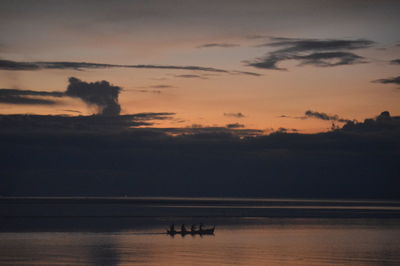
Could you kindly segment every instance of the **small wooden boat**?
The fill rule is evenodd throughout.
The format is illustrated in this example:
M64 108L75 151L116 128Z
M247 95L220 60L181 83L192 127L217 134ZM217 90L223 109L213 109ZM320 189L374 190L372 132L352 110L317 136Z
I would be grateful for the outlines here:
M204 229L200 230L188 231L180 231L172 230L174 231L168 230L167 229L167 234L170 235L174 235L179 234L183 236L186 235L212 235L214 234L215 226L212 228Z

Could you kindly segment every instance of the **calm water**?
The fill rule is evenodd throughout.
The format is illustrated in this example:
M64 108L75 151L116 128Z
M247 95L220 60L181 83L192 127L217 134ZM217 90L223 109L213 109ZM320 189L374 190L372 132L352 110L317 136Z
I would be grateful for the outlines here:
M400 219L380 219L366 218L350 219L328 218L223 218L134 218L130 217L120 218L113 217L81 218L76 217L66 218L11 218L3 219L3 229L0 233L0 265L85 265L89 264L106 265L281 265L400 265ZM214 236L179 236L171 237L162 233L167 225L172 222L188 224L201 221L210 224L216 224L217 228ZM7 225L11 230L6 230Z

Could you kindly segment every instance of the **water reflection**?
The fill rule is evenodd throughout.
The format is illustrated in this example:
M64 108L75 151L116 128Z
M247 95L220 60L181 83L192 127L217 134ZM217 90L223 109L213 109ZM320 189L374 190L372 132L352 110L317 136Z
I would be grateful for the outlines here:
M167 221L161 220L146 227L137 225L131 218L132 226L128 231L86 232L48 232L0 233L0 264L11 265L19 264L24 265L53 264L71 265L82 264L109 265L126 265L130 264L145 265L256 265L278 264L285 265L307 265L342 264L353 265L400 264L400 221L384 219L357 219L353 220L331 219L222 219L210 221L217 224L215 236L179 236L171 237L163 232Z

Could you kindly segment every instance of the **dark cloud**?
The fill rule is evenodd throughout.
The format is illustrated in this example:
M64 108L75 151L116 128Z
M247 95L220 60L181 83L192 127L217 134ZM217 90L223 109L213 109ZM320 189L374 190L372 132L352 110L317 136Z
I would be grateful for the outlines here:
M163 84L160 84L158 85L142 86L136 87L140 89L136 89L130 90L128 91L133 91L147 93L162 93L162 92L163 89L176 88L175 86ZM162 90L160 90L161 88Z
M33 105L52 105L57 104L57 102L53 100L36 98L26 97L22 96L10 95L0 95L0 103L11 104Z
M388 111L381 112L381 114L374 118L370 118L366 119L362 122L349 121L343 126L342 130L346 131L359 132L363 133L364 132L368 132L391 131L396 131L400 132L400 116L396 116L392 117Z
M1 60L0 58L0 70L37 70L41 68L37 65L38 64L32 63L19 62L7 60Z
M395 84L399 85L400 83L400 76L396 76L398 77L384 78L386 79L380 79L372 81L372 82L376 83L389 84Z
M195 124L189 127L179 128L166 128L158 129L159 131L169 135L180 136L190 136L196 138L215 139L213 138L220 139L224 139L225 137L230 138L235 138L252 137L259 136L264 134L264 130L250 129L245 129L239 126L230 128L228 127L212 127Z
M143 89L141 90L135 90L133 91L144 93L153 93L160 94L163 92L160 90L149 90Z
M300 65L312 65L322 67L329 67L341 65L347 65L359 63L365 63L366 61L360 56L347 52L326 52L322 53L313 53L308 55L302 56L298 56L292 59L300 60Z
M205 77L200 75L192 74L184 74L180 75L174 75L175 77L182 78L195 78L204 79L208 79Z
M253 76L263 76L263 75L258 73L245 71L231 71L231 74L238 75L239 73L239 75L241 74Z
M176 87L171 85L159 84L161 85L157 85L147 86L150 88L159 89L174 88Z
M17 132L22 132L26 130L30 132L49 132L58 131L60 134L74 132L92 132L100 135L103 132L118 132L122 130L128 130L133 127L144 126L150 126L154 124L153 121L171 119L174 113L161 112L163 113L143 113L114 116L101 116L97 115L85 116L46 115L0 115L0 128L4 129L4 131ZM65 110L63 111L80 112L73 110Z
M24 90L12 89L0 89L0 102L12 104L27 104L48 105L55 104L58 102L42 97L63 97L67 96L77 98L79 98L89 105L94 105L98 107L98 112L100 115L111 116L119 115L121 108L118 102L118 96L121 90L120 87L111 85L108 81L88 82L84 82L72 76L69 80L69 84L65 92L56 92Z
M77 110L65 109L61 111L76 113L79 113L80 115L81 112Z
M230 117L243 118L246 116L240 112L236 113L224 113L224 116Z
M78 79L72 76L69 80L69 84L65 93L67 96L79 98L89 105L96 105L99 109L99 114L107 116L116 116L120 114L121 108L118 102L118 96L121 90L121 87L111 85L108 81L89 82L85 82Z
M369 40L363 39L350 40L332 39L327 39L323 40L319 39L307 39L285 38L281 38L272 38L273 42L261 45L260 46L282 47L286 47L277 51L286 52L297 52L320 51L348 50L366 48L370 47L375 43Z
M298 131L297 129L293 129L280 127L281 128L277 128L279 129L273 131L272 134L282 134L293 133L297 133Z
M305 117L315 118L323 120L327 120L341 122L347 122L352 121L352 120L341 118L337 115L329 115L325 113L321 112L314 111L308 110L305 113Z
M0 96L6 95L21 96L44 96L61 97L65 96L64 92L50 91L37 91L29 90L9 89L0 89Z
M36 91L29 90L7 89L0 89L0 103L12 104L35 105L53 105L59 103L56 101L51 99L43 98L41 96L61 97L65 96L63 92L58 92Z
M327 40L315 39L303 39L281 38L272 38L273 42L260 45L258 46L277 47L282 48L269 53L266 57L246 62L249 66L260 68L281 70L285 70L284 68L280 68L277 64L282 61L289 60L294 60L299 61L300 65L312 65L322 67L357 64L366 62L362 56L349 52L344 52L342 51L367 48L372 46L374 42L365 39L351 40L325 39Z
M395 60L391 60L390 63L392 64L399 65L400 63L400 59L393 59Z
M179 70L186 70L197 71L210 72L232 74L236 74L251 75L255 76L257 73L250 72L232 71L210 67L192 66L161 65L140 64L136 65L107 64L94 63L84 62L64 62L54 61L44 62L20 62L8 60L0 60L0 70L12 70L16 71L21 70L30 70L53 69L69 69L78 70L89 69L112 68L123 68L146 69L156 69Z
M229 123L231 124L227 124L226 127L230 129L244 128L245 126L244 124L236 123Z
M239 46L238 44L226 43L209 43L207 44L201 45L196 48L214 48L212 47L227 48L237 47Z

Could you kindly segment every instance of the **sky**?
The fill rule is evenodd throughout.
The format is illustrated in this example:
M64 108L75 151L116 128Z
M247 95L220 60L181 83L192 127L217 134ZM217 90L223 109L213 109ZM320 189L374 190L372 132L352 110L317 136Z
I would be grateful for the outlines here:
M223 1L161 1L12 1L2 0L0 7L0 114L81 115L124 115L147 112L174 113L172 118L157 121L152 127L225 127L263 130L265 134L283 128L293 132L308 133L329 131L333 122L340 126L350 120L362 121L366 118L373 117L386 110L395 115L400 114L400 33L398 29L400 2L387 0L307 1ZM102 90L94 96L90 88Z

